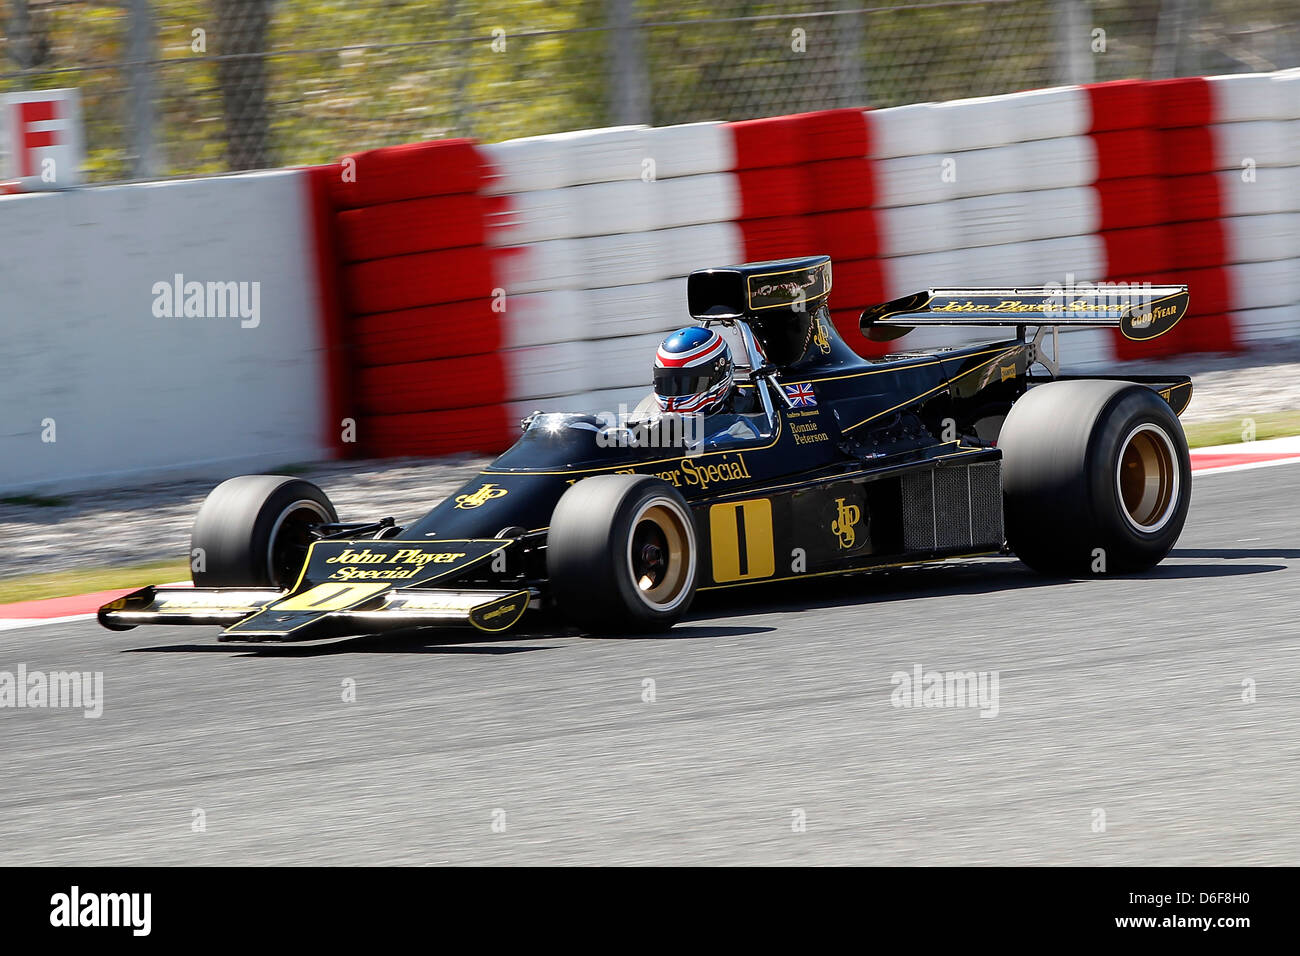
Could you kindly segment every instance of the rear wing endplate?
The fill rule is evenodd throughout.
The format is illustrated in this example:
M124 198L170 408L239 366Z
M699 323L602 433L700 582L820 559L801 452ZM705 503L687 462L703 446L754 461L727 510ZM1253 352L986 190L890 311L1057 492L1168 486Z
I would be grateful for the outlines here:
M1153 339L1171 330L1187 311L1189 296L1186 285L1091 287L1086 292L1047 288L1009 289L930 289L867 308L860 315L861 332L875 342L897 339L911 329L926 326L1002 326L1117 327L1126 338L1136 341Z

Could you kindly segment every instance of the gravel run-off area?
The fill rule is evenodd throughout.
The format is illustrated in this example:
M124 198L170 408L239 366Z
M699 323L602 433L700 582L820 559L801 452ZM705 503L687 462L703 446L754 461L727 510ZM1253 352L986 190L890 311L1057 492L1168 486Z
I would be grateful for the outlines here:
M207 492L223 475L208 481L171 482L61 496L57 505L0 504L0 578L87 567L121 566L170 559L183 560L188 553L190 529L196 512ZM1273 412L1300 409L1300 342L1234 355L1185 356L1158 362L1118 363L1113 370L1119 374L1149 371L1191 374L1195 394L1183 418L1187 422L1232 420ZM305 466L299 474L323 487L335 503L342 521L372 520L391 515L400 524L410 523L472 476L487 462L487 458L461 455L438 459L398 459L338 462Z

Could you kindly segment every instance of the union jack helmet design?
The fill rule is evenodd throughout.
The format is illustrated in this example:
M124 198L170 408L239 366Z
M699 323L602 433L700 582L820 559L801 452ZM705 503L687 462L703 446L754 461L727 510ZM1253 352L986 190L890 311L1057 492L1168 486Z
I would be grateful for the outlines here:
M675 412L706 412L729 396L734 384L734 364L729 346L720 333L713 329L694 326L680 329L667 336L658 348L654 365L654 390L661 410Z

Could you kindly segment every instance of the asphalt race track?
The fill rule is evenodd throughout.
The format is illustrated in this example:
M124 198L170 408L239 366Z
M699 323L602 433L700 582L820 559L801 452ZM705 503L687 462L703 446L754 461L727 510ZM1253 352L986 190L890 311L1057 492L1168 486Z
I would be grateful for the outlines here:
M447 631L262 650L216 644L215 629L146 629L115 635L88 621L0 632L0 669L103 671L105 708L98 721L75 710L1 710L0 864L471 863L1300 864L1300 694L1300 467L1284 466L1196 477L1190 521L1172 558L1149 576L1066 583L1040 579L1011 558L909 570L876 577L753 589L699 601L690 620L669 635L633 640L585 639L546 629L490 644ZM891 674L927 670L999 672L999 711L991 720L972 708L895 708ZM355 680L356 702L343 701L346 680ZM654 680L654 702L643 702L645 680ZM1242 701L1246 680L1254 681L1255 701Z

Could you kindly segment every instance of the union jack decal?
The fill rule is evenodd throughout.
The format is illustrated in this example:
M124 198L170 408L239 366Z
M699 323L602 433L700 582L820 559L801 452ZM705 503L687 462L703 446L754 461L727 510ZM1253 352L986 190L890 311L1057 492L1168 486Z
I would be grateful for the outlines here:
M801 384L786 384L782 386L791 405L795 407L815 407L817 403L812 384L807 383Z

